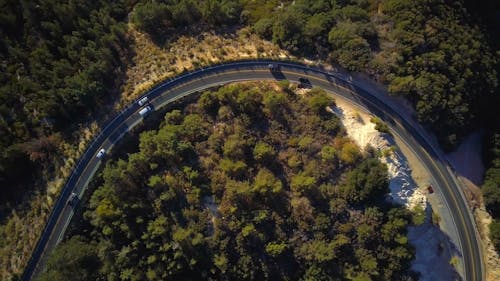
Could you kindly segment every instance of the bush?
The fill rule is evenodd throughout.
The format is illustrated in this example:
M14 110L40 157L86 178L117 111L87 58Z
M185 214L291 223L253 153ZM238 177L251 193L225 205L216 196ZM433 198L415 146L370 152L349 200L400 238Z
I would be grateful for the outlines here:
M500 221L496 220L493 220L489 226L490 234L490 238L495 247L496 251L500 251Z
M254 30L257 34L263 38L270 40L272 37L272 32L273 20L268 18L263 18L258 21L257 21L253 27Z
M164 3L152 2L146 2L144 3L140 3L135 6L132 16L132 23L136 26L141 30L149 34L154 37L161 35L167 27L171 26L172 16L171 12L168 8Z
M254 159L258 162L262 164L270 164L275 158L276 157L276 153L272 146L264 142L258 142L255 146L253 152Z
M59 245L50 256L45 270L37 280L40 281L60 281L73 280L78 281L97 280L99 275L100 262L95 245L84 240L80 236L76 236Z
M426 214L424 209L420 206L416 206L412 211L412 223L415 225L420 225L424 223Z
M372 117L370 120L371 122L375 124L375 129L381 133L390 134L390 132L389 128L385 122L383 122L380 118L376 117Z
M319 88L313 88L308 94L308 100L307 98L308 105L311 110L317 114L324 115L327 113L326 108L327 106L332 105L334 104L332 98L328 96L324 90Z

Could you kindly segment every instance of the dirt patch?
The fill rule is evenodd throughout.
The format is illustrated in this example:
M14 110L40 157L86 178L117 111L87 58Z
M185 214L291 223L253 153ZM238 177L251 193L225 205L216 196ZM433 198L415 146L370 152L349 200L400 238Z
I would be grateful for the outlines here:
M470 209L474 211L476 208L480 208L483 204L482 195L481 189L468 179L461 176L457 176L458 180L462 183L461 186L465 188L463 190L467 200L468 206L469 204Z

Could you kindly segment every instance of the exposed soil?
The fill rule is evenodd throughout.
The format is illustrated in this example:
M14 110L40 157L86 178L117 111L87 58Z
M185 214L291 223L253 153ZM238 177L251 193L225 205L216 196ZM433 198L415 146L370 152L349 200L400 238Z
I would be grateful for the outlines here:
M391 197L393 201L412 209L418 206L425 210L424 224L409 226L408 231L409 242L416 248L416 256L412 263L412 269L420 273L420 280L456 280L460 277L450 262L458 254L452 242L446 233L441 230L433 221L433 210L427 201L425 188L430 184L429 176L427 172L407 147L398 142L398 146L404 149L395 148L396 142L390 135L382 134L375 129L375 124L370 122L371 116L347 101L337 97L336 101L337 107L333 110L341 119L348 134L360 147L372 146L381 152L380 161L387 163L389 169ZM461 268L460 259L455 266Z

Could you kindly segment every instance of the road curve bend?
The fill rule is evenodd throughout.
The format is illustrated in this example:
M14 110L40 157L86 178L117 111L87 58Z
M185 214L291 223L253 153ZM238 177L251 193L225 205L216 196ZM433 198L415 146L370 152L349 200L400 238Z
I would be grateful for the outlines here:
M421 129L414 121L406 119L403 114L400 114L396 105L384 102L375 93L338 73L334 73L292 62L261 60L226 63L196 70L165 81L145 94L155 110L183 97L212 87L231 82L255 80L287 80L296 82L302 77L309 79L313 86L322 88L334 95L338 95L366 108L386 122L389 126L414 152L433 178L437 190L442 196L451 214L458 236L458 252L462 254L464 265L464 281L479 281L484 279L483 265L479 238L473 218L460 187L442 154L427 139ZM23 281L32 280L42 269L48 256L61 240L74 213L73 208L66 203L73 192L81 198L89 182L102 162L94 156L102 147L108 152L124 134L141 122L142 116L138 113L141 108L135 101L105 124L102 130L92 141L74 168L51 212L49 218L22 276ZM280 67L271 71L268 67L270 63Z

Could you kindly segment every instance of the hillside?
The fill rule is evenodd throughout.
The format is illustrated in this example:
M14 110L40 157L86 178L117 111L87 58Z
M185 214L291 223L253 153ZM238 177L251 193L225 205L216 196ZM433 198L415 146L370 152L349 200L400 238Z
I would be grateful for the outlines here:
M492 45L496 23L491 3L486 0L476 9L474 2L431 0L350 0L344 1L292 0L228 0L222 1L164 0L75 1L47 0L24 1L0 0L0 142L0 279L8 279L21 273L48 214L74 164L105 119L156 83L183 71L227 60L263 57L294 57L368 74L376 81L387 86L391 93L405 97L415 106L418 120L434 132L446 149L452 149L469 131L488 127L490 136L499 130L495 126L496 106L499 102L498 87L498 47ZM493 160L486 184L488 210L496 215L500 189L496 183L496 167ZM483 32L477 10L484 10L489 34ZM492 226L493 238L498 246L500 229L498 219Z
M76 234L56 250L46 271L38 280L90 280L103 278L110 280L259 280L333 280L350 278L372 280L412 280L408 267L413 255L406 236L406 227L411 218L404 208L390 205L383 197L388 190L387 167L379 162L374 152L361 153L358 147L346 136L339 119L325 108L335 103L321 90L314 89L304 96L295 95L286 84L248 84L226 85L216 91L203 93L197 102L167 113L159 129L141 133L137 152L107 164L98 181L99 185L90 198L85 218L88 229L77 228ZM73 268L81 272L81 279L74 279Z

